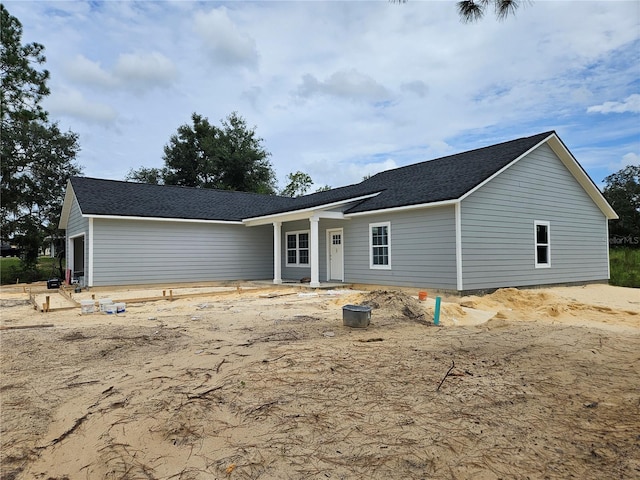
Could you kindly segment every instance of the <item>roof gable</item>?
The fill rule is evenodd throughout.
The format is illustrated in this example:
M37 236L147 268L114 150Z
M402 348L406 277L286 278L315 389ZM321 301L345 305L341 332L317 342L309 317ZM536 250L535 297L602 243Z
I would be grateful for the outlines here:
M374 185L384 191L374 198L368 200L350 209L347 213L356 213L368 211L457 200L509 165L513 161L529 151L554 132L547 132L536 135L423 162L376 174L363 183Z

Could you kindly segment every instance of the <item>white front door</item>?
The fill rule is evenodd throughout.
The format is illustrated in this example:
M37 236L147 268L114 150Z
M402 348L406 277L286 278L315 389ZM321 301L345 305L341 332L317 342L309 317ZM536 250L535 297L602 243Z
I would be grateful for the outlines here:
M338 281L344 281L343 256L343 229L335 229L333 230L327 230L328 260L328 272L327 276L329 281L333 280Z

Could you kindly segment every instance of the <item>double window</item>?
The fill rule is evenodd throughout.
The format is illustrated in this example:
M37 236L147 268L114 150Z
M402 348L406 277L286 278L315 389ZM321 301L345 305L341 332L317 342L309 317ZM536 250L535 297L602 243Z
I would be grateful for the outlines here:
M370 268L375 269L390 269L391 267L390 256L391 240L390 222L384 222L382 223L374 223L369 225L370 261Z
M550 223L547 221L535 221L534 224L535 246L535 267L538 268L551 267L550 256Z
M309 266L309 231L299 231L297 232L287 232L286 235L287 263L288 266Z

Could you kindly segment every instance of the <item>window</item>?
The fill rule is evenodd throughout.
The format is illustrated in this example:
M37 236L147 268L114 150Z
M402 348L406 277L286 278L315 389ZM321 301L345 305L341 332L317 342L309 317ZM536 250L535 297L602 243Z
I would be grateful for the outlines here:
M309 231L301 231L299 232L290 232L286 233L287 263L288 266L309 266Z
M370 258L370 268L375 269L390 269L390 222L383 223L369 224Z
M537 268L550 267L550 223L546 221L535 221L534 224L535 246L535 267Z

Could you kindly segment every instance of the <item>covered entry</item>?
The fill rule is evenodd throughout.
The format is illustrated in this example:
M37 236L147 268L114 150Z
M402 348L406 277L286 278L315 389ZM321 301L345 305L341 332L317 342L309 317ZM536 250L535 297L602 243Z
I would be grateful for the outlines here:
M249 227L268 224L273 224L273 255L274 275L273 282L277 284L282 283L282 273L283 255L291 252L292 258L294 248L288 249L287 245L283 245L283 228L286 228L285 224L308 222L308 228L302 232L295 228L289 234L309 233L302 240L308 239L308 246L305 242L304 255L310 274L310 287L320 287L320 254L321 238L326 238L326 253L327 263L326 268L327 280L344 281L344 236L342 228L336 228L335 224L344 221L348 221L343 212L356 203L376 195L376 193L346 199L322 205L276 214L246 219L242 222ZM329 220L333 224L325 230L319 226L321 220ZM299 237L295 247L299 250Z

